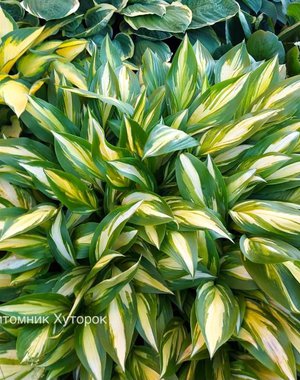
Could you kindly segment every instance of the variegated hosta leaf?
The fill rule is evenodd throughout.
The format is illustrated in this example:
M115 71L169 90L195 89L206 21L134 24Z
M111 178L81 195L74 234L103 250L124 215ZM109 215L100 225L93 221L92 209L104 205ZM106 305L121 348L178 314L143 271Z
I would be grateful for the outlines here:
M30 364L26 365L22 365L19 360L17 354L16 350L8 347L7 349L1 350L0 355L1 375L4 379L9 380L13 380L18 377L22 377L22 379L27 380L31 379L36 380L40 378L44 375L44 369L42 368L34 367Z
M132 204L136 202L142 202L131 219L131 223L139 225L158 225L162 224L167 223L173 220L173 215L171 210L163 198L153 193L147 192L138 191L127 194L123 199L122 202L123 205L128 205Z
M78 8L80 4L78 0L68 0L58 5L52 0L51 0L46 4L41 3L36 0L24 0L21 4L24 9L31 14L37 17L42 18L46 20L59 19L67 16L75 12Z
M7 34L11 32L16 29L17 29L17 25L12 16L1 7L0 8L0 22L1 26L0 37L1 38Z
M54 328L53 325L47 324L46 325L26 326L22 328L18 337L16 346L18 355L22 363L32 363L32 364L40 362L49 349L51 349L51 345L55 344L55 340L52 336L54 332Z
M177 51L172 61L172 63L166 79L168 101L168 105L171 113L175 113L185 109L190 105L191 100L192 100L196 89L197 65L195 54L187 36L186 36Z
M23 255L35 253L44 255L49 249L47 240L46 236L39 234L29 233L21 234L4 240L0 242L0 251L9 251L23 254Z
M77 290L78 286L82 284L89 272L89 267L85 266L77 266L72 269L67 271L63 274L61 276L56 283L53 289L54 292L61 294L65 296L69 296L73 294L77 294Z
M87 86L86 81L83 75L72 63L68 62L62 62L58 60L55 60L51 65L54 70L59 74L60 74L69 82L80 89L87 90Z
M197 319L204 337L211 358L213 357L218 348L224 344L231 337L235 330L239 312L239 307L235 298L228 286L214 283L212 281L205 283L198 288L195 308Z
M58 109L54 106L48 103L41 99L37 98L33 96L29 96L27 106L25 111L22 115L21 119L29 129L31 129L34 134L43 141L49 142L53 142L53 136L51 132L65 133L69 133L74 135L78 135L78 128Z
M248 112L250 111L250 108L254 101L258 99L261 95L271 87L278 83L279 79L279 73L278 56L273 56L275 57L266 62L261 64L257 69L251 72L249 80L249 86L244 99L244 107L243 111Z
M278 375L287 380L292 380L296 379L296 375L295 360L292 348L285 333L278 323L262 308L252 301L247 301L247 306L242 327L240 330L238 337L241 341L241 343L253 356L265 366L274 372L275 376Z
M262 128L263 125L268 122L269 119L277 114L277 110L268 110L259 112L246 115L243 119L227 126L221 126L213 128L208 131L201 137L199 150L201 154L210 154L222 151L226 149L231 148L243 142L249 138Z
M300 261L300 252L298 249L287 243L278 239L272 238L272 239L257 237L251 237L249 238L245 235L243 235L240 240L240 247L244 255L251 261L255 263L261 264L265 264L278 263L288 261Z
M73 248L72 244L66 224L65 218L62 211L60 210L57 215L51 227L49 234L49 242L51 249L52 247L52 252L58 263L65 269L72 267L76 265L74 248Z
M194 147L198 146L198 142L187 134L185 132L171 128L165 125L159 124L152 129L145 144L144 149L144 154L143 158L150 157L158 156L176 151Z
M34 252L30 255L27 254L25 255L13 253L9 253L3 257L0 261L0 273L11 274L23 273L33 269L42 267L44 265L51 263L52 259L47 252L42 256L40 253L36 254Z
M28 100L29 88L23 83L16 80L2 80L0 83L0 104L5 104L9 106L15 113L19 117L24 111L27 105Z
M248 79L248 74L247 74L236 80L230 80L214 85L202 95L197 97L190 107L191 113L189 118L187 131L191 134L196 134L203 130L216 125L216 120L218 125L225 123L231 120L236 111L243 93L245 92L245 85ZM226 107L226 112L224 112L224 107Z
M11 69L15 63L33 44L40 35L44 28L43 27L39 28L23 28L14 30L7 34L2 38L0 49L0 72L5 73L9 73Z
M92 145L92 155L97 158L101 160L109 161L113 160L117 160L127 155L126 151L118 147L116 147L107 142L105 134L103 129L88 109L88 138Z
M123 128L121 130L121 134L120 138L122 142L122 145L132 152L138 154L141 158L143 155L144 147L147 139L147 135L143 128L135 121L133 119L126 117L124 121Z
M43 204L45 205L40 204L31 210L17 218L8 218L4 225L1 237L0 236L0 241L10 238L25 232L29 231L42 224L53 217L57 211L56 207L48 204Z
M186 199L191 201L200 206L206 206L218 212L218 204L220 200L218 196L218 191L215 180L210 173L209 170L205 164L194 156L188 153L187 154L183 153L176 159L176 179L181 195Z
M205 91L207 86L211 83L214 72L215 62L209 51L207 49L198 39L193 47L195 53L198 70L199 74L198 79L202 88L202 92L203 90Z
M100 326L95 324L86 324L77 326L75 332L75 346L76 352L82 364L88 372L91 377L96 380L104 380L104 375L106 363L106 354L101 342L100 338L101 332Z
M139 265L139 261L132 266L124 272L115 274L113 277L104 280L86 292L85 297L85 303L92 309L94 313L99 313L105 309L108 305L116 296L134 277L137 271Z
M74 336L72 335L73 336L68 336L60 341L58 346L48 354L46 356L44 361L39 365L42 367L46 367L51 366L56 363L68 356L68 354L74 350L75 343L74 342Z
M273 308L270 310L272 314L281 325L285 332L291 343L298 353L300 352L299 326L299 322L297 318L295 318L292 314L279 311Z
M237 246L236 248L229 249L229 251L226 255L222 256L220 266L220 279L225 282L229 285L231 289L244 290L256 290L258 287L246 269L242 260L241 253Z
M160 370L161 378L174 375L176 371L176 366L181 355L189 344L188 336L182 320L178 318L173 318L167 326L164 332L162 339L160 350Z
M176 200L174 202L168 203L171 207L175 220L183 231L196 230L209 230L215 233L217 237L225 238L231 240L231 238L228 232L221 222L214 213L207 208L201 208L192 204L191 202Z
M192 340L192 345L191 350L190 357L193 358L197 357L197 354L204 351L206 355L206 345L204 337L201 331L200 326L197 320L195 309L195 304L194 304L191 310L190 319L190 324Z
M166 236L160 249L162 251L170 256L181 265L181 267L187 271L193 277L197 268L198 260L197 232L187 232L167 231Z
M159 364L157 359L155 356L155 352L148 347L144 346L135 346L131 351L127 361L128 366L128 370L132 377L132 379L157 380L161 379L160 375Z
M255 185L264 181L261 177L255 175L257 171L254 169L248 169L250 170L243 171L236 173L231 176L226 178L227 192L228 196L229 206L233 206L239 198L243 196L248 189Z
M4 315L20 317L47 317L50 322L56 320L55 315L66 315L69 310L71 305L69 300L65 297L59 294L49 293L42 293L38 294L31 294L20 297L1 305L0 306L0 312L4 314Z
M300 309L299 297L300 297L299 285L300 281L300 269L299 262L286 261L282 263L268 264L257 264L246 259L244 261L244 266L258 286L270 297L275 300L281 305L287 309L293 312L299 313Z
M131 157L126 157L119 160L116 160L107 162L107 167L113 170L110 174L109 170L106 175L108 179L112 186L121 187L128 187L127 182L128 180L136 183L137 187L142 190L148 190L153 191L155 187L155 180L152 174L143 163L136 159ZM121 178L120 184L115 184L115 173ZM124 180L124 184L122 183Z
M263 109L276 109L281 110L277 118L277 121L284 120L287 115L291 116L296 113L298 109L295 103L300 91L300 76L294 76L296 77L288 78L281 82L279 82L275 88L268 91L256 101L252 108L252 111L255 111Z
M241 43L230 50L221 57L218 61L215 66L215 81L219 82L239 76L248 72L251 68L251 64L250 57L247 51L245 43Z
M150 94L155 90L160 87L165 83L166 76L168 69L167 64L160 58L158 54L154 53L151 49L147 49L144 54L142 58L143 64L142 69L141 67L142 73L143 83L145 84L148 94Z
M153 265L146 261L142 260L142 264L138 268L133 281L136 289L141 292L163 294L173 294L173 292L168 288L166 283L163 278Z
M137 307L137 329L142 337L149 343L156 352L158 352L158 345L157 326L158 310L158 298L156 294L136 293Z
M36 141L26 138L22 137L18 138L2 139L0 141L0 160L6 164L12 166L16 168L22 168L20 164L29 162L37 160L43 160L52 162L55 161L55 156L51 150L47 146Z
M98 202L95 193L83 182L74 175L57 170L44 170L50 184L51 189L59 200L71 210L81 214L93 212L98 209Z
M105 313L106 319L106 324L100 324L100 340L105 349L115 361L119 364L123 371L125 371L125 362L128 355L132 340L137 316L136 301L135 295L133 289L129 284L125 284L108 306Z
M233 207L230 213L233 220L242 231L248 232L254 234L274 235L295 243L298 247L299 245L297 235L299 231L300 221L300 215L299 206L295 204L272 201L260 201L251 200L242 202Z
M127 222L138 210L142 203L141 201L131 204L118 207L113 211L106 216L101 222L97 228L94 234L91 242L90 251L90 258L92 262L98 261L106 250L110 249L119 237L122 230Z
M66 172L70 172L75 175L77 175L93 183L97 177L103 179L103 176L95 164L92 157L90 144L85 140L79 137L68 134L57 133L53 133L55 141L55 149L57 158L60 164Z
M163 240L165 236L166 230L166 226L164 225L157 225L159 226L151 225L144 225L146 226L141 226L140 225L138 234L143 240L153 245L158 249L159 249Z
M57 198L51 188L50 184L44 170L59 169L59 165L49 162L45 160L36 160L34 161L29 161L25 163L20 163L20 166L25 169L27 173L31 176L33 182L38 190L40 191L50 198L55 199Z

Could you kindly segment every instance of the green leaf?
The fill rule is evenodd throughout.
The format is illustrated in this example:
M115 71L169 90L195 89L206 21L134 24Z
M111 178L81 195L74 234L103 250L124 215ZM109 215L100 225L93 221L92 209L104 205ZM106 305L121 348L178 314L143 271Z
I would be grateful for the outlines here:
M247 48L249 53L255 60L259 61L272 58L278 54L280 63L284 63L285 53L284 48L282 43L275 34L269 31L258 30L252 34L249 38L247 42Z
M155 180L151 172L147 168L144 164L137 159L132 157L125 157L118 160L114 160L107 163L107 166L111 168L112 172L107 172L106 176L113 186L119 187L128 187L128 180L132 181L136 183L138 188L142 190L154 190L155 184L154 182ZM116 173L121 179L120 183L116 182L114 176Z
M187 36L186 36L177 51L174 57L166 79L167 93L167 103L171 113L175 113L185 109L189 106L194 96L196 90L197 76L197 63L195 54Z
M202 88L202 91L205 91L205 85L212 82L212 81L214 74L215 61L208 50L206 46L205 46L198 40L197 40L193 47L195 53L198 70L200 76L199 81L200 79L200 84Z
M184 132L161 124L157 124L151 131L145 144L144 150L144 154L143 158L163 155L180 150L186 149L197 146L198 142Z
M69 300L65 297L59 294L49 293L41 293L39 294L32 294L19 297L0 306L0 312L4 314L9 316L24 317L31 317L35 318L42 317L48 317L49 322L56 320L55 315L66 315L68 312L71 305Z
M239 307L229 287L225 285L217 284L216 285L212 282L207 282L198 288L195 308L197 319L204 337L208 349L211 357L213 357L218 348L224 344L231 337L235 330L239 312Z
M190 9L186 6L176 1L171 4L166 5L166 12L163 16L153 15L146 15L131 17L125 16L124 19L134 30L138 30L140 28L145 28L149 30L169 32L176 33L180 33L185 32L189 25L191 21L192 17L192 13Z
M212 0L207 1L203 0L184 0L183 3L191 9L193 17L189 28L194 29L200 28L204 27L208 25L212 25L220 21L222 21L232 17L239 11L239 6L237 2L230 0L220 1L216 2Z
M44 170L50 184L52 190L59 200L71 210L75 212L84 214L93 212L98 209L98 202L95 193L83 182L74 175L57 170Z
M44 3L37 0L22 0L21 5L26 11L35 16L41 18L45 19L46 21L51 20L60 19L65 17L75 12L78 8L80 4L78 0L68 0L58 4L53 0L47 1L47 3Z

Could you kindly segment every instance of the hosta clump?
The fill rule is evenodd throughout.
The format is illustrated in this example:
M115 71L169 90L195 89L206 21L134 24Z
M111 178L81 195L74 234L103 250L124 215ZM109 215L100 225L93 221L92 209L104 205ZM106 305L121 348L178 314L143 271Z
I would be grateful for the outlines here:
M25 111L20 115L22 130L20 137L2 139L0 144L1 176L1 227L0 248L4 252L0 262L1 296L1 374L7 379L23 378L50 379L71 376L76 379L137 379L194 380L201 374L207 379L295 379L299 364L300 260L299 224L299 113L300 77L284 79L284 69L275 58L266 62L255 62L242 43L216 63L199 42L194 46L185 38L170 65L148 50L141 68L137 73L122 62L108 38L99 55L96 51L76 69L85 82L85 88L70 80L50 66L43 99L30 95ZM88 323L95 317L107 323ZM32 323L36 317L40 324Z

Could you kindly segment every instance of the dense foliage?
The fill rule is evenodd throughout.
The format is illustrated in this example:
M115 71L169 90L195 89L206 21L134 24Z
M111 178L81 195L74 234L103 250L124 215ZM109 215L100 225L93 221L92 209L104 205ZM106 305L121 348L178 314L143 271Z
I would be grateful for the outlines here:
M240 0L184 0L180 1L90 0L0 0L0 379L155 380L295 380L300 372L300 182L300 77L299 72L300 3L296 1Z
M56 31L64 38L87 38L93 41L100 47L103 39L107 34L112 38L121 55L135 64L140 64L142 55L148 47L158 54L164 60L169 59L186 32L192 43L200 41L217 59L232 47L246 39L249 51L256 60L269 59L278 54L282 64L287 58L289 71L294 75L300 72L298 56L298 47L293 44L299 40L300 30L300 2L290 0L238 0L184 0L180 1L164 0L139 1L133 0L66 0L62 1L52 0L43 1L37 0L0 0L0 5L3 11L17 23L20 28L37 27L45 25L59 25ZM0 11L0 25L4 22ZM292 50L286 58L285 52Z
M216 62L201 43L191 44L186 36L170 64L148 49L138 71L122 56L108 37L103 40L100 51L94 44L89 45L88 55L85 42L43 42L48 29L39 29L22 38L22 47L15 31L3 40L2 51L14 45L10 54L0 55L3 75L2 100L17 115L12 118L12 125L3 125L0 146L1 170L0 249L6 253L0 261L0 292L2 320L0 332L0 370L3 379L55 379L66 376L76 379L123 380L194 380L203 375L207 379L296 379L300 349L300 279L299 206L300 76L285 79L285 70L276 57L264 62L257 62L248 54L245 43L237 45ZM53 60L44 65L34 65L39 50L53 55ZM77 317L88 318L101 316L106 323L81 323ZM25 71L26 80L9 75L16 62L19 72ZM35 324L30 322L43 317L44 323ZM74 64L70 63L78 54L83 54Z

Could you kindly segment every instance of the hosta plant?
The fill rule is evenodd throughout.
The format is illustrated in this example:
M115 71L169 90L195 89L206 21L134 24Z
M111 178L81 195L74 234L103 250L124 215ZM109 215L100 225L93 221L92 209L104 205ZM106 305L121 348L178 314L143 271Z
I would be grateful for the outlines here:
M56 379L60 378L114 380L273 379L294 380L300 365L300 270L299 209L300 77L285 78L285 71L276 58L263 62L255 62L242 43L216 63L201 44L191 45L186 37L169 65L149 50L144 54L142 67L137 71L124 64L110 40L106 39L100 52L94 48L91 56L82 60L80 70L86 87L81 86L81 77L51 69L39 97L29 95L25 111L20 114L20 132L11 139L4 134L0 143L1 221L0 248L2 252L0 263L0 372L3 379Z
M164 59L170 56L185 32L193 42L200 41L215 57L219 57L232 47L246 39L253 55L257 60L268 59L278 54L281 62L285 62L285 51L290 51L287 55L288 68L291 76L300 72L298 56L298 47L293 44L299 40L300 20L300 3L292 0L281 1L277 0L225 0L221 1L209 0L184 0L180 1L164 0L139 1L135 0L66 0L62 1L52 0L43 1L35 0L0 0L0 5L7 14L22 28L35 27L61 24L59 38L88 38L100 46L106 33L115 38L113 42L121 55L129 59L135 64L140 64L141 57L147 48L151 48ZM63 23L71 18L72 22Z

